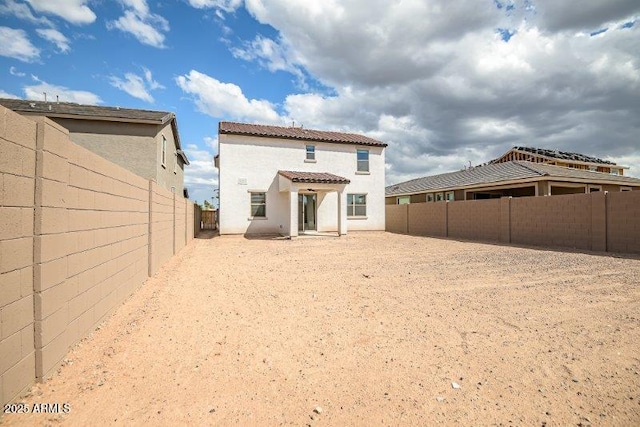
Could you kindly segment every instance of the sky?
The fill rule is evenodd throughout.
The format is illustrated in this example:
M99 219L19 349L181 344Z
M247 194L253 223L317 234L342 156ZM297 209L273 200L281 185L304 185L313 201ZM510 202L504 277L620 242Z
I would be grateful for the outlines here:
M640 3L636 0L583 0L576 2L549 0L246 0L0 0L0 96L43 100L43 92L69 102L176 112L181 140L191 164L185 168L185 184L193 201L211 200L218 183L212 156L216 155L218 121L226 120L361 133L386 142L386 185L413 178L458 170L488 161L519 145L577 152L610 160L629 167L628 175L640 177Z

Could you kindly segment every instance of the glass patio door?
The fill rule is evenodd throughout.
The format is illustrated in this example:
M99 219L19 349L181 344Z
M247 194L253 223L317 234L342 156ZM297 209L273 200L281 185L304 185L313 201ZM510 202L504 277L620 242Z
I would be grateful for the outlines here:
M298 194L298 230L303 232L306 231L317 231L317 226L316 214L317 196L315 193Z

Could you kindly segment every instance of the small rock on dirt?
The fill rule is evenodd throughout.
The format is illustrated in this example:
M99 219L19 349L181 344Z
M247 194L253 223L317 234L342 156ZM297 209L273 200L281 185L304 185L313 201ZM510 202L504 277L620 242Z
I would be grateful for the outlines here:
M458 383L454 382L452 382L452 388L455 389L460 389L461 387Z
M316 406L313 411L314 412L317 414L321 414L323 412L323 408L319 407L321 406Z

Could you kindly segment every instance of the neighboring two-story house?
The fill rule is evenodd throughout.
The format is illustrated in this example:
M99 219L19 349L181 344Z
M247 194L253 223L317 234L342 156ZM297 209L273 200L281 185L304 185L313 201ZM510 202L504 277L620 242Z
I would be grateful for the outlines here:
M385 143L362 135L306 129L299 127L285 127L227 122L219 122L219 151L215 162L219 170L220 205L219 226L220 234L280 234L286 236L296 236L300 234L335 233L343 236L349 230L385 230L384 186L385 180Z
M24 116L45 116L68 129L71 141L144 178L155 180L160 187L184 195L184 166L190 164L181 147L176 117L174 113L168 112L86 105L58 102L48 102L14 99L0 99L0 104Z

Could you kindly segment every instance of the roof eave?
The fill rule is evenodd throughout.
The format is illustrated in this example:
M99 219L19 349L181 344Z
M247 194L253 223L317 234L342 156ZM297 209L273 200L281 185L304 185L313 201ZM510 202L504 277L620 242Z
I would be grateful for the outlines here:
M380 142L378 143L372 143L360 142L337 140L331 140L311 137L307 138L293 136L273 135L266 135L254 133L233 131L219 129L219 133L228 135L245 136L276 139L285 139L301 141L309 141L326 143L345 144L360 145L364 146L379 147L384 148L388 146L388 144Z
M484 183L472 184L467 185L420 190L411 192L393 193L387 194L385 191L385 197L393 197L406 196L410 195L432 193L471 189L514 184L525 184L530 182L549 181L575 182L579 183L599 185L614 185L640 187L640 182L626 181L622 180L610 180L604 179L595 181L587 178L577 177L556 176L547 174L541 176L525 178L515 180L499 181L493 181Z
M171 120L172 129L174 136L175 141L177 150L177 154L180 155L186 165L189 165L190 163L186 155L182 149L180 138L177 121L177 118L174 113L168 113L163 120L163 125L169 120Z
M114 122L139 123L144 124L157 125L165 123L165 117L161 120L132 118L124 117L115 117L91 115L61 113L46 111L37 111L17 109L13 111L22 113L42 116L43 115L50 118L76 119L85 120L107 121Z

